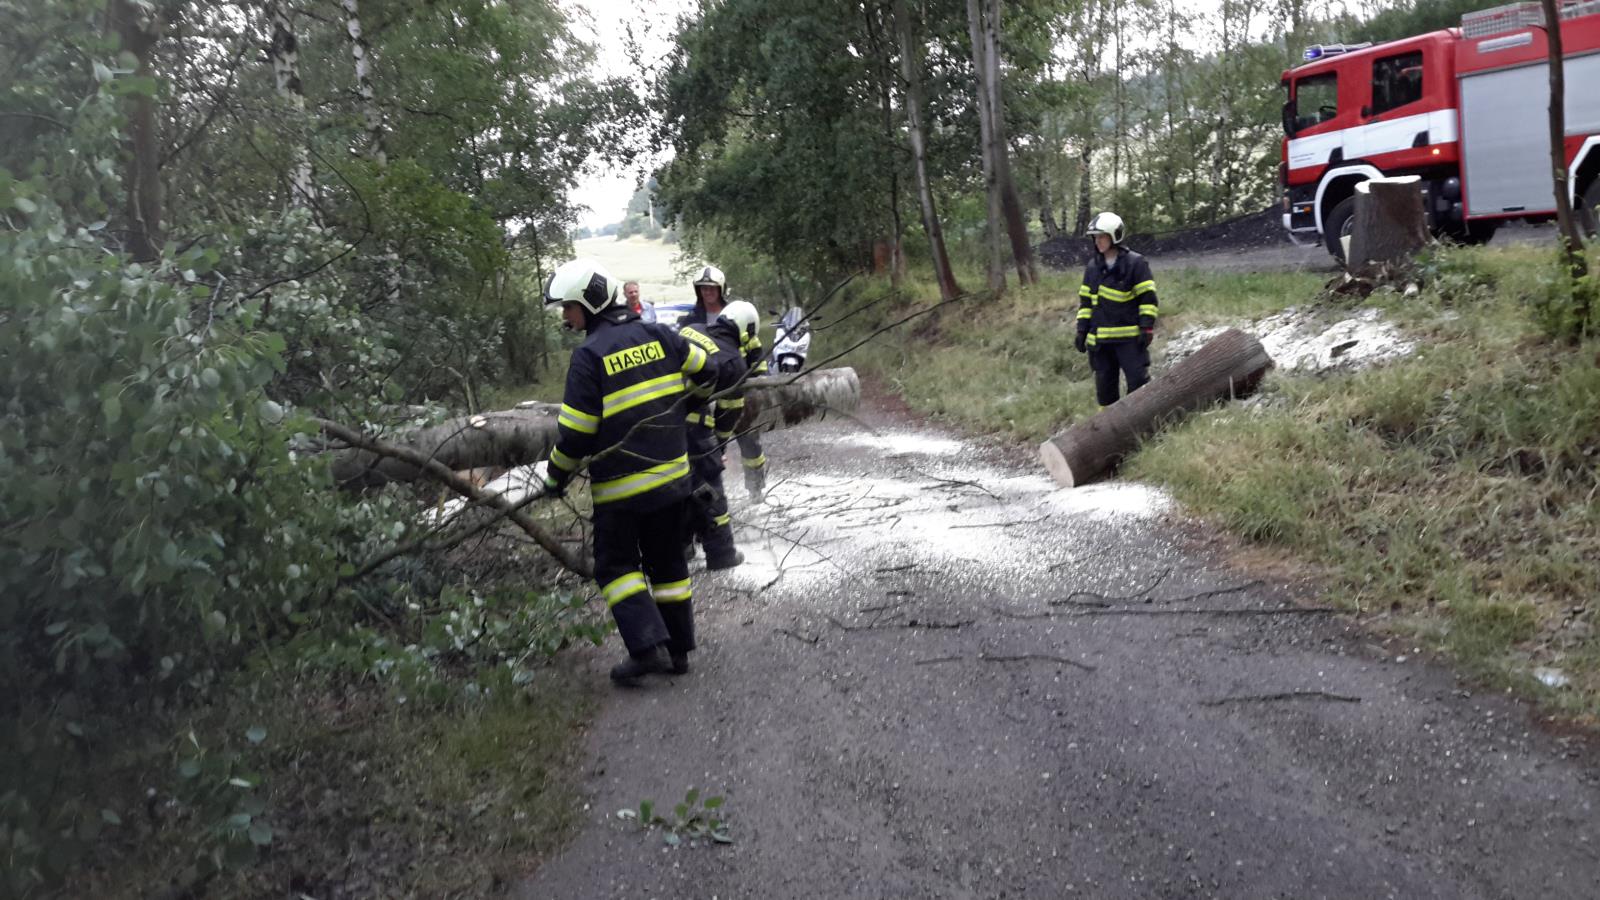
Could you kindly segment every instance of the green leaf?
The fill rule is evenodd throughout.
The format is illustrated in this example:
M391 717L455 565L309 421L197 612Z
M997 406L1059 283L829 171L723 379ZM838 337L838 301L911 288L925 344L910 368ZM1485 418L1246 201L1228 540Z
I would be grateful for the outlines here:
M675 847L679 845L681 841L680 837L675 832L667 831L663 836L665 842L668 846Z
M18 196L13 201L14 207L25 214L32 214L36 212L38 208L36 203L32 200L26 197Z
M639 818L641 822L648 824L653 821L653 816L654 806L653 801L645 800L640 803L638 808Z
M704 808L708 810L712 810L720 808L724 802L723 796L714 796L706 799L704 803Z
M726 829L712 830L710 837L713 841L720 844L732 844L734 840Z
M675 818L681 821L686 819L688 814L688 808L687 804L680 803L675 806L674 811Z
M699 790L696 788L690 788L685 797L685 803L691 807L695 805L699 798Z
M259 725L255 725L248 729L245 734L246 738L253 744L259 744L267 737L267 732L265 728Z
M199 775L201 770L201 766L198 759L191 757L183 760L179 763L177 771L180 776L185 779L193 779Z
M48 636L56 636L65 631L70 623L64 621L60 621L49 624L43 631Z
M106 823L112 825L121 825L122 823L119 815L114 811L110 809L102 809L100 812L102 820Z
M248 828L248 836L251 843L259 847L268 846L273 840L273 830L264 823L254 822Z
M120 400L116 395L109 395L102 402L102 408L107 424L113 424L120 419L122 412L122 408Z

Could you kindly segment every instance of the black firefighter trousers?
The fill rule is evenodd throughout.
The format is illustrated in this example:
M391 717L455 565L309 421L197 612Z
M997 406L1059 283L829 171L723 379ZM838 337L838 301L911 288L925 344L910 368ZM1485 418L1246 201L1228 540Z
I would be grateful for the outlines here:
M688 431L688 449L693 490L690 501L689 518L692 537L698 539L705 551L708 567L732 565L736 554L735 542L723 482L723 446L716 438L712 430L702 425L690 424Z
M1098 404L1103 407L1113 404L1120 398L1120 377L1125 373L1130 393L1147 383L1150 358L1148 348L1136 340L1099 343L1088 351L1089 360L1094 376Z
M691 582L682 549L688 500L678 498L650 511L612 510L602 505L593 512L595 576L630 655L639 656L664 643L673 654L685 653L695 648Z

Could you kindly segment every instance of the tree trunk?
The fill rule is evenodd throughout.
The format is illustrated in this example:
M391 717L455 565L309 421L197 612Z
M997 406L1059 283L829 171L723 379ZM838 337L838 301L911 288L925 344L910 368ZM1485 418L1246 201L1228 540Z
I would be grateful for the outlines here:
M1000 64L1001 58L1000 34L1001 24L1001 0L985 0L987 7L985 22L985 61L989 70L986 80L989 97L988 107L991 120L991 137L1004 219L1020 284L1030 285L1038 282L1038 272L1026 226L1025 217L1013 176L1010 158L1010 149L1005 122Z
M1144 438L1191 411L1221 400L1247 395L1254 390L1273 362L1255 336L1230 328L1160 377L1089 418L1072 425L1039 446L1042 463L1059 485L1069 487L1086 484L1114 466Z
M355 71L357 90L368 139L367 154L381 166L386 165L387 160L384 146L382 120L371 75L371 52L363 33L358 0L341 0L341 5L346 14L346 30Z
M1049 162L1045 161L1039 166L1040 198L1039 220L1044 234L1047 240L1055 238L1061 231L1060 226L1056 218L1052 182L1050 177Z
M1081 235L1085 233L1091 219L1091 177L1092 143L1086 136L1080 151L1080 164L1078 192L1074 234Z
M892 148L888 154L888 207L891 233L889 241L890 256L889 269L892 290L901 290L906 273L906 266L903 250L904 227L900 207L900 161L894 151L898 145L893 109L893 75L890 49L881 41L879 15L881 10L870 5L863 5L866 24L877 66L880 107L886 147Z
M1565 155L1564 90L1564 66L1561 21L1556 0L1541 0L1547 36L1550 95L1548 101L1549 136L1559 238L1562 244L1563 259L1574 282L1587 274L1587 263L1583 251L1583 241L1573 214ZM1585 300L1585 305L1578 310L1580 323L1587 323L1590 314Z
M137 91L126 97L127 125L130 149L125 188L127 192L127 248L134 261L147 262L159 257L163 241L163 197L160 176L160 157L156 97L145 91ZM152 57L158 38L154 7L144 7L129 0L112 0L109 10L110 21L124 51L135 58L135 76L154 80Z
M903 0L894 0L894 12L901 51L900 55L902 74L905 84L905 104L922 220L930 245L930 255L942 301L949 302L962 294L950 264L927 170L925 135L922 120L922 101L921 64L911 22Z
M1000 187L991 99L993 95L988 84L990 73L981 0L967 0L968 25L976 92L976 102L980 136L980 153L986 201L985 254L989 290L998 294L1004 292L1006 285L1004 255L1001 242L1001 232L1004 213Z
M457 418L438 425L384 438L386 445L426 456L453 471L490 467L508 468L534 464L547 458L556 441L559 404L528 402L511 409ZM738 430L767 432L855 412L860 403L860 385L853 368L832 368L801 374L750 378L745 386L746 407ZM409 460L358 449L339 451L331 468L336 481L342 488L370 488L397 481L413 481L427 476L425 472Z
M1346 262L1348 272L1359 275L1370 274L1383 265L1405 260L1426 245L1427 236L1419 176L1371 179L1356 186L1355 207Z
M274 73L277 92L294 117L294 139L293 158L290 175L290 206L309 207L314 201L314 180L309 147L302 132L305 116L305 98L298 70L298 39L293 20L294 12L288 4L280 1L271 3L270 10L272 29L268 52Z

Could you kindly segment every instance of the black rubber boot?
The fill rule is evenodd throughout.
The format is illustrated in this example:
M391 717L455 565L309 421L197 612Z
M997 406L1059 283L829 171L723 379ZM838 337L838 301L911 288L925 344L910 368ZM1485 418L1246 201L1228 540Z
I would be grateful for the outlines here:
M688 652L675 652L670 654L671 667L669 671L670 675L683 675L689 672Z
M610 677L614 682L624 685L634 685L647 674L667 673L671 668L663 647L658 645L639 655L632 655L625 661L613 667L610 671Z
M744 554L740 551L735 550L731 556L721 558L714 560L708 557L706 569L710 571L730 569L736 567L744 562Z

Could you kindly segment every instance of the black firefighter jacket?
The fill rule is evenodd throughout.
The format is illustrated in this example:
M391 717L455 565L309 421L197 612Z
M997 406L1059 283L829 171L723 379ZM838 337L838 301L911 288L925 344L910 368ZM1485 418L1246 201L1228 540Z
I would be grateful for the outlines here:
M747 373L746 361L740 352L740 336L736 324L720 317L710 325L698 322L685 324L679 333L692 344L697 345L707 353L710 367L715 371L714 391L717 399L709 403L703 402L690 405L689 427L708 427L713 429L719 444L732 438L745 404L741 388Z
M1079 291L1080 305L1077 315L1078 332L1087 336L1087 346L1116 342L1138 340L1141 332L1154 329L1159 312L1155 283L1148 263L1142 255L1124 248L1119 253L1114 264L1107 267L1101 254L1094 253L1087 265Z
M690 485L686 435L686 411L690 392L703 397L711 394L716 374L704 349L686 340L669 326L644 322L626 309L612 309L592 317L588 336L572 355L558 421L558 439L547 468L546 487L561 490L587 459L593 504L598 508L650 510L688 495Z

